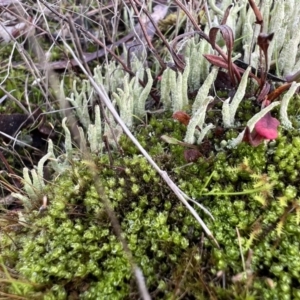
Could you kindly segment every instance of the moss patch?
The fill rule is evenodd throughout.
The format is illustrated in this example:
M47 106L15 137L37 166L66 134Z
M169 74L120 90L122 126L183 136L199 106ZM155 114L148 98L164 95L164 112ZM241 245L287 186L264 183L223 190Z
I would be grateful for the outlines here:
M185 164L183 157L183 147L176 145L167 145L159 139L163 133L182 140L185 133L185 127L168 118L152 118L147 126L139 127L137 137L162 168L166 169L182 190L210 210L214 217L214 222L197 207L199 213L213 233L220 245L220 249L215 248L203 234L201 227L168 188L143 157L139 155L125 136L120 143L125 156L121 158L114 154L112 167L107 154L95 159L99 180L117 216L136 262L141 268L145 277L147 286L153 298L172 299L181 296L202 299L210 297L220 299L300 299L299 273L300 262L297 258L300 237L299 220L299 204L297 168L300 164L300 155L297 149L300 139L296 131L287 134L281 130L280 136L276 142L254 148L242 142L236 149L217 152L213 147L195 163ZM121 246L114 234L104 206L94 184L93 177L87 164L83 161L75 163L49 186L46 194L49 200L48 210L41 215L34 211L24 216L27 225L1 235L2 255L8 267L16 269L30 284L10 285L10 292L35 297L43 295L43 299L66 299L71 295L85 299L135 299L139 297L129 264ZM211 135L210 142L219 143L222 138ZM246 262L243 267L242 256ZM229 135L236 135L235 130ZM225 288L220 288L225 281Z

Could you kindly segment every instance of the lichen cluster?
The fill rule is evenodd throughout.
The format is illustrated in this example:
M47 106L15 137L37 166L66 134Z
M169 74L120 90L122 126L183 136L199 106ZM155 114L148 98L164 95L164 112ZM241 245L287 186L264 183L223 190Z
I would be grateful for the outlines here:
M300 62L299 59L299 40L300 36L296 28L299 21L299 8L294 6L294 0L290 1L280 0L276 1L272 0L267 0L262 2L258 1L253 1L260 9L263 19L263 33L275 33L274 39L270 44L268 56L269 62L273 61L271 64L278 74L286 75L298 71ZM226 24L232 28L236 38L241 37L240 41L235 44L238 47L242 46L244 53L244 61L248 64L251 60L251 65L256 67L259 62L259 47L253 43L253 36L257 37L259 33L258 26L252 26L255 22L255 16L247 0L235 1ZM211 18L215 25L220 23L220 19L224 16L227 7L233 4L231 0L219 1L217 5L215 0L209 1ZM276 68L274 62L276 59Z

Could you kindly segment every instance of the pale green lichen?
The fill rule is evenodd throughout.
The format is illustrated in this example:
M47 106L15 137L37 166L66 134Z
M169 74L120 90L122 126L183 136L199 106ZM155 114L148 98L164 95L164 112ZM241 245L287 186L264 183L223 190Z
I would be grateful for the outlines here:
M99 85L103 85L106 92L116 92L118 88L122 86L124 78L125 73L119 65L114 60L110 60L107 64L105 64L102 66L97 66L94 70L94 74L93 78Z
M107 119L107 122L105 122L104 127L104 131L103 135L107 140L109 145L116 149L117 145L117 144L123 132L123 131L120 125L116 123L116 122L114 118L107 108L106 107L105 111ZM116 104L117 103L113 102L113 105L116 106Z
M284 45L278 60L278 65L280 70L282 70L284 77L292 72L293 72L295 64L296 64L298 56L298 46L300 42L300 34L299 30L295 30L295 32L291 38L287 40L285 44Z
M64 130L65 136L65 148L66 158L67 160L71 160L72 156L73 148L72 143L72 139L70 131L66 124L67 118L66 116L62 121L62 126Z
M29 171L28 167L23 168L23 188L25 192L25 196L21 193L12 193L11 195L17 199L21 200L26 210L28 211L32 209L40 199L44 191L45 186L44 179L44 167L47 160L53 157L53 153L49 152L42 157L38 163L37 169L33 169Z
M253 35L254 31L253 28L254 16L251 10L248 10L245 17L245 20L242 27L241 33L242 39L241 41L244 52L244 56L243 58L244 62L245 62L254 66L255 68L257 65L257 61L253 61L252 49L253 39Z
M129 75L127 74L124 78L123 85L123 89L119 88L117 89L117 93L113 93L113 96L117 103L120 110L120 115L125 124L129 127L129 128L133 126L133 101L132 88L134 81L129 82Z
M34 169L30 171L31 175L31 177L30 178L29 169L24 167L23 172L23 186L25 193L25 195L19 192L20 193L12 193L11 195L16 198L22 201L24 208L28 211L32 209L36 204L36 203L39 199L43 190L43 185L42 187L41 181L44 178L40 178L36 171Z
M197 95L193 103L192 110L193 114L197 112L200 109L198 108L203 108L203 104L206 98L208 97L209 91L211 89L212 85L216 78L218 72L218 68L216 68L214 67L205 80L200 88L197 93Z
M87 133L88 140L90 145L90 149L92 153L100 153L102 150L102 127L100 113L100 109L99 105L96 105L95 108L95 124L89 124L89 125ZM84 134L81 135L84 137Z
M134 99L133 114L138 118L144 118L146 114L145 105L150 93L152 87L153 81L153 80L150 69L146 69L147 79L146 83L147 81L146 87L142 88L138 80L139 79L139 75L137 74L135 78L135 82L133 91L134 93ZM141 74L140 76L144 75L144 70L142 69L138 72Z
M230 105L230 101L231 99L229 98L225 100L224 101L222 107L222 117L224 125L227 126L225 125L226 123L228 128L229 127L231 126L231 120Z
M171 72L174 72L169 68L167 68L163 73L161 80L161 89L160 87L161 93L161 98L160 98L165 110L170 110L172 106L172 101L170 96L171 86L170 88L171 82L170 84L171 76Z
M198 38L194 37L187 41L184 52L186 57L189 59L190 71L188 77L188 86L191 91L198 90L207 77L209 73L210 63L202 56L205 54L211 54L213 50L209 43L203 40L198 41ZM206 34L208 30L207 27L205 30Z
M92 105L93 101L93 91L92 89L89 81L85 80L82 81L80 87L80 92L78 92L77 87L77 83L75 79L73 82L73 91L70 96L66 98L73 106L75 108L76 114L86 131L90 123L90 118L88 108Z
M234 126L234 121L236 112L240 103L243 99L245 94L246 86L247 88L248 76L251 68L249 66L246 71L244 73L242 77L241 81L235 94L230 104L229 105L229 100L224 101L223 106L222 113L223 119L223 123L225 127L226 128Z
M214 0L208 0L209 7L215 12L213 13L215 13L222 16L224 15L224 10L220 9L216 4L216 1ZM228 1L223 1L225 2L224 5L225 7L229 5ZM229 1L230 3L231 5L231 1Z
M54 153L54 148L53 143L51 139L49 139L48 142L48 150L46 156L49 153L50 158L49 156L50 161L49 164L54 171L58 173L62 172L66 169L69 164L70 163L66 160L62 158L56 158L55 154ZM64 154L61 155L64 156Z
M34 186L32 179L30 177L28 168L24 168L23 171L24 185L24 189L26 193L30 199L35 199L37 198L37 194L35 189ZM35 172L35 170L32 170L32 172Z
M145 107L145 103L149 95L152 85L153 81L150 70L146 70L148 78L146 86L144 88L140 85L139 80L139 76L136 76L130 80L128 74L124 77L123 84L123 88L117 88L117 93L113 92L113 96L118 106L120 111L120 115L124 122L129 128L133 126L134 122L134 115L137 118L142 118L146 115Z
M187 59L185 68L183 73L173 71L171 68L167 68L164 72L162 76L161 83L161 101L163 104L165 109L167 110L171 108L173 112L182 110L187 107L188 103L188 77L190 72L190 68L189 59Z
M193 115L187 127L187 131L184 140L187 143L193 144L195 142L196 136L199 136L198 126L200 130L203 129L204 123L205 122L206 110L208 105L213 99L213 97L209 96L202 100L202 103L200 103L199 107L195 113ZM207 130L212 128L210 125L207 129Z
M300 84L300 83L293 82L290 88L285 94L282 99L280 109L280 115L281 125L287 129L292 129L293 127L291 122L288 117L287 110L289 103L289 102L297 89L299 88Z
M211 122L210 124L208 124L204 127L202 127L202 129L199 135L197 140L197 144L200 145L203 140L210 130L214 129L215 128L215 124L214 126Z
M263 33L275 33L273 39L270 43L268 50L268 60L269 64L276 60L279 74L286 76L292 72L299 71L293 67L299 62L299 58L297 54L299 50L299 31L295 30L299 21L299 17L300 7L294 4L294 0L290 1L278 0L267 0L256 4L261 10L263 17ZM260 32L260 25L254 25L255 20L255 16L251 7L247 6L248 2L244 0L237 2L231 10L226 24L232 28L236 39L242 38L242 46L244 50L244 61L250 64L250 58L252 67L258 67L259 59L259 47L253 42L257 37ZM225 1L219 2L217 7L213 0L210 1L211 9L211 18L217 17L221 19L225 10L232 3ZM237 11L240 11L239 21L236 20Z

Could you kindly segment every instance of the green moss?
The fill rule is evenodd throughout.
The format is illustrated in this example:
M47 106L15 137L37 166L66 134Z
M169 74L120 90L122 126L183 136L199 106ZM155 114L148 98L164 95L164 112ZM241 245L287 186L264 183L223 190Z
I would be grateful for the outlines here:
M184 148L177 145L169 145L160 141L160 136L165 134L183 140L186 127L166 117L161 120L152 117L147 126L139 128L137 136L160 166L167 171L183 191L210 210L215 219L214 221L197 208L199 213L213 233L221 248L215 248L204 235L201 228L194 218L173 194L126 137L122 136L120 144L124 152L124 158L113 154L113 168L109 163L107 154L95 159L99 181L115 212L135 261L142 269L148 289L154 298L171 299L183 294L187 297L205 299L212 295L218 299L299 299L299 289L300 261L298 255L300 235L299 224L299 193L297 188L300 180L295 172L300 162L300 155L297 150L300 138L296 130L289 135L282 131L275 143L263 144L255 148L243 143L235 149L218 152L212 148L194 164L186 164L183 157ZM28 226L15 231L9 231L9 236L1 234L1 252L8 267L14 268L30 283L30 287L17 289L11 284L10 292L26 295L43 295L44 299L66 299L71 293L82 299L135 299L139 297L129 263L120 243L115 236L102 200L103 196L98 194L93 175L87 164L80 162L74 162L69 171L59 176L47 189L49 204L48 210L41 215L33 211L25 217ZM243 274L244 270L242 256L247 263L248 277ZM210 140L219 143L224 137L211 136ZM231 137L237 135L237 130L231 129L228 133ZM222 286L222 276L226 276L226 286Z
M123 299L129 295L131 288L132 276L130 267L121 245L114 235L100 195L98 195L88 168L79 162L73 166L73 171L60 176L47 193L50 204L48 210L43 217L33 212L27 216L27 220L31 225L31 229L25 231L25 237L20 242L20 248L16 269L29 281L43 286L43 290L49 299L59 294L62 300L64 295L78 285L78 292L83 299L97 299L101 294L102 299ZM175 265L178 259L188 246L189 242L169 218L169 212L165 208L172 210L179 205L167 189L161 186L161 181L142 156L135 156L115 161L116 165L122 166L122 170L109 168L106 164L106 158L98 160L99 178L119 219L123 230L136 261L142 268L149 286L154 288L164 276L157 277L157 269L169 273ZM165 195L166 202L162 199L154 206L152 202L158 194ZM52 291L54 284L61 289ZM13 293L17 291L12 287Z

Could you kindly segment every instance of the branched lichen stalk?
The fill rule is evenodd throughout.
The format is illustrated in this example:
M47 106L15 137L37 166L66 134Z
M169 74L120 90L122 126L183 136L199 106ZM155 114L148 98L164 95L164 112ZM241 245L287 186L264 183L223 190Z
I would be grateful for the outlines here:
M40 193L43 189L44 185L43 181L43 177L40 177L36 170L34 169L31 170L32 182L35 190L36 198L37 198Z
M184 71L182 75L182 108L184 108L188 106L188 79L190 71L190 65L188 57L186 60L186 63Z
M36 193L33 187L33 183L30 177L29 173L29 169L25 167L24 169L23 167L24 189L26 193L30 199L35 199L36 197Z
M223 121L225 128L226 128L234 126L234 120L237 109L240 103L243 99L247 85L248 76L251 68L249 66L244 73L235 95L232 100L232 101L229 105L229 103L225 101L223 105L225 105L223 111L222 109ZM228 124L228 120L230 121ZM229 117L228 115L229 112Z
M205 122L206 110L208 105L213 99L213 97L209 96L204 99L198 109L193 115L187 127L187 131L184 140L187 143L193 144L195 141L195 131L199 129L196 128L198 127L203 130L204 120Z
M284 45L279 57L278 66L279 64L279 69L283 71L283 76L287 75L291 72L292 72L294 66L296 62L296 58L298 53L298 46L300 42L300 30L295 30L294 34L291 37Z
M208 94L213 82L214 82L217 75L218 70L219 69L214 67L208 76L199 90L196 97L192 107L192 110L193 114L201 107L202 107L208 96Z
M181 105L181 95L182 94L178 95L178 90L177 85L180 80L181 82L181 79L179 77L177 81L176 78L176 72L170 69L168 74L169 76L169 82L168 82L171 95L172 110L175 112L176 111L180 110L182 106ZM181 76L181 75L182 74L178 75Z
M70 98L65 98L69 101L70 101L75 108L76 112L77 115L84 128L87 129L89 124L90 124L90 119L88 109L90 99L92 99L93 91L91 87L89 82L85 80L82 81L80 92L77 91L77 84L76 80L74 80L73 85L73 93L72 93Z
M208 126L203 127L199 135L197 142L198 145L202 143L200 142L202 142L204 138L211 129L215 128L215 126L211 123L207 125Z
M289 102L292 97L297 89L300 85L300 83L293 82L291 86L284 96L281 102L280 113L281 125L287 129L291 129L292 128L292 124L288 117L287 111Z
M200 79L198 83L198 84L204 82L207 77L209 74L210 68L211 66L209 62L205 58L203 55L204 54L209 54L213 53L213 51L211 45L203 40L202 39L200 43L204 44L203 49L203 53L202 51L199 61L200 75Z
M171 88L170 87L170 72L172 72L173 71L169 68L168 68L163 72L161 80L161 101L163 105L165 110L167 110L171 109L172 103L170 95Z
M78 129L80 140L80 145L79 145L81 153L84 153L86 150L86 144L87 146L86 140L86 136L84 131L82 127L79 126Z
M47 160L51 158L53 154L49 152L47 154L42 157L38 163L37 169L37 173L40 179L41 190L43 188L44 188L45 185L43 180L44 178L44 165Z
M133 82L129 83L129 75L127 74L124 78L123 85L123 89L119 88L117 89L118 93L113 93L113 96L116 101L120 111L120 115L125 124L129 127L132 127L133 123L133 96L131 92L130 85L131 84L133 84Z
M274 38L270 44L268 50L268 61L271 62L272 54L273 56L274 51L278 53L284 42L285 31L286 29L283 25L283 21L285 16L284 7L284 2L283 0L279 0L274 3L274 8L271 12L271 16L269 28L269 33L274 32L275 34Z
M204 48L206 43L204 41L200 41L200 42L196 44L196 40L197 39L193 38L187 42L186 49L186 55L189 59L190 65L189 84L189 88L193 91L199 89L201 82L201 62L203 58L202 55L204 53Z
M244 62L248 63L249 65L252 51L253 35L253 13L252 15L251 11L248 11L246 15L246 19L245 22L242 27L243 44L244 54ZM251 61L251 65L253 65L252 63Z
M49 153L50 162L49 164L54 171L58 173L61 171L61 168L56 157L55 156L53 147L53 143L51 139L49 139L48 142L48 149L47 154Z
M96 105L95 108L95 124L90 124L88 130L87 134L88 136L88 140L90 144L90 148L92 153L99 153L102 149L102 130L100 113L100 109L99 105Z
M134 105L134 114L136 114L138 118L143 118L146 114L145 105L146 101L149 96L152 87L153 81L153 79L151 74L151 70L148 68L147 70L146 68L147 78L147 84L141 91L140 84L138 81L138 77L137 76L135 80L138 85L139 85L139 89L136 89L139 91L139 95L137 95L137 101L134 102L136 102Z
M230 127L231 125L231 121L230 106L230 102L231 98L227 98L229 99L224 100L222 107L222 113L223 123L225 126L226 127Z
M270 10L272 3L270 3L274 0L265 0L264 2L263 0L261 11L263 16L264 24L264 33L270 33L269 28L269 26Z
M72 141L71 134L67 126L66 125L67 118L65 117L62 121L62 126L64 130L65 134L65 147L67 160L70 160L72 156L72 152L73 148L72 145Z
M222 16L224 15L224 11L219 8L216 4L215 0L208 0L209 6L215 13Z

